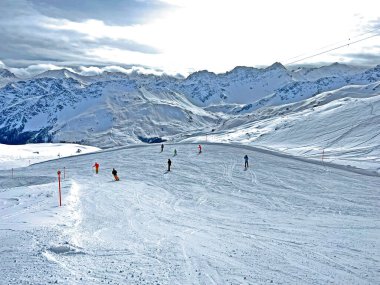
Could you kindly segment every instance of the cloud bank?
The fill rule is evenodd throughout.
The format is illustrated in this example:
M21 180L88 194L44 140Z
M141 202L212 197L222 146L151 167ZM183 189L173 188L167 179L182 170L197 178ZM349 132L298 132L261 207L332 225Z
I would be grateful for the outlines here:
M101 49L113 49L145 54L154 54L159 52L156 48L124 37L119 38L109 37L105 34L100 37L92 37L76 27L72 29L66 27L77 23L95 27L101 25L108 27L105 23L129 25L134 25L145 21L149 16L160 12L168 6L158 1L116 0L111 2L98 0L67 0L63 1L57 0L1 0L0 5L0 37L5 44L0 45L1 60L8 66L19 67L42 63L61 64L75 63L80 65L90 63L104 63L103 59L94 56L94 51ZM118 62L118 58L114 58L114 63Z
M18 77L23 79L27 79L40 74L46 71L53 70L67 69L72 72L85 76L92 76L101 75L106 72L114 73L135 74L150 74L160 76L165 75L169 75L183 78L181 77L185 76L177 73L170 73L155 69L141 66L136 66L124 67L115 65L105 66L66 66L50 64L38 64L32 65L25 67L16 68L8 67L0 61L0 68L7 68Z

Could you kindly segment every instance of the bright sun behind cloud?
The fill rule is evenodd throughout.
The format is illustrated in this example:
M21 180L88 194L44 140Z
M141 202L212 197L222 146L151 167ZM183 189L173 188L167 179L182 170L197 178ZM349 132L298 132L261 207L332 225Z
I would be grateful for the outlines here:
M67 45L71 54L65 54L64 58L74 58L70 63L80 64L80 56L86 59L86 63L91 62L107 65L137 65L160 69L172 74L177 72L186 74L193 71L205 69L216 72L223 72L240 65L251 66L267 66L277 61L286 64L299 60L301 64L329 63L335 62L373 65L371 58L377 58L380 51L380 18L378 12L380 8L378 1L367 0L359 1L309 1L297 0L283 1L273 0L261 1L239 0L194 0L190 1L180 0L164 0L160 1L166 8L141 22L131 23L110 23L105 19L84 18L83 20L44 16L39 21L39 25L51 33L57 34L58 41L56 52L60 58L59 47ZM343 46L330 52L324 51Z
M356 36L363 34L370 29L369 22L378 16L373 6L375 2L370 0L367 6L361 3L359 7L355 1L347 1L343 4L326 1L311 2L307 1L270 1L257 2L253 1L167 1L171 4L177 5L174 12L164 14L163 18L153 19L147 24L128 27L94 27L94 34L107 34L112 37L128 38L140 43L155 47L160 52L156 54L143 54L111 50L99 49L96 54L106 59L114 57L125 63L139 63L164 69L181 71L206 69L219 72L225 71L239 65L255 66L260 65L269 65L276 61L285 63L298 55L317 53L323 48L329 48L354 41ZM339 61L348 62L352 60L344 53L358 53L368 51L371 46L373 51L379 51L380 43L380 36L351 47L345 48L335 52L325 54L309 60L309 62L330 62Z

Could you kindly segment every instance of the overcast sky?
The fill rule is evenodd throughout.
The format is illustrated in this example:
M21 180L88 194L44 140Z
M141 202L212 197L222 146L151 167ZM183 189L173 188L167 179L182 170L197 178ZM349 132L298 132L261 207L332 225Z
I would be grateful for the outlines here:
M87 70L91 66L111 66L118 67L137 66L162 70L172 74L177 72L185 74L193 71L205 69L216 72L224 72L239 65L252 66L266 66L278 61L285 64L340 46L346 46L321 55L302 60L297 64L314 64L339 62L373 66L380 63L380 35L380 4L378 0L343 1L325 0L267 0L263 1L241 0L83 0L0 0L0 66L23 68L24 72L69 66L86 66Z

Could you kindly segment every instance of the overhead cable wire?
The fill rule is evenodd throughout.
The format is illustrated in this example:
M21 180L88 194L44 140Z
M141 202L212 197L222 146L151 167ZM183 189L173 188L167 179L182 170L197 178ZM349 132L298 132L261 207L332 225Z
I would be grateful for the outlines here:
M309 56L304 57L300 59L295 60L290 62L284 63L287 65L293 64L297 62L303 61L303 60L315 57L332 51L346 47L371 38L375 37L380 35L380 33L378 33L355 41L351 41L351 39L349 39L350 42L338 46L324 51L313 54ZM379 32L379 30L377 29L365 33L361 35L355 37L353 38L357 38L367 34L370 33L375 32L373 31ZM304 55L298 55L300 56L293 57L288 60L290 60ZM327 45L329 46L324 46L327 47L332 45ZM317 49L320 50L325 48L320 48L322 49Z

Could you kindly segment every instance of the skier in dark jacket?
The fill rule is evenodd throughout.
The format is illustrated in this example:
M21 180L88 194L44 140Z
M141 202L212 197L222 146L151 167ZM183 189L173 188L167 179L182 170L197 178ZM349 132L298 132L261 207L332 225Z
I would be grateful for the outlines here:
M248 156L246 155L244 156L245 164L245 168L248 168Z
M168 162L168 170L166 171L170 171L171 165L171 161L169 158L167 164Z
M115 179L115 181L119 181L119 179L117 175L117 170L116 172L115 168L113 168L112 173Z
M161 152L163 152L164 146L164 144L161 144Z

